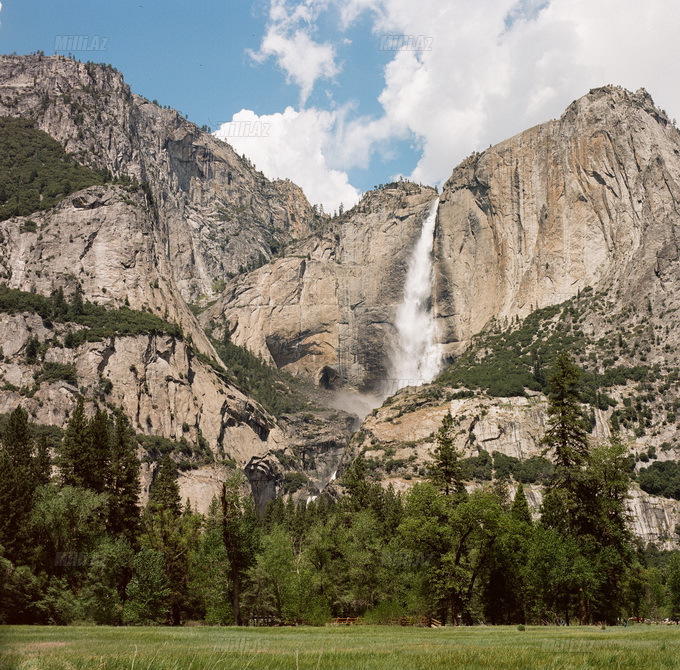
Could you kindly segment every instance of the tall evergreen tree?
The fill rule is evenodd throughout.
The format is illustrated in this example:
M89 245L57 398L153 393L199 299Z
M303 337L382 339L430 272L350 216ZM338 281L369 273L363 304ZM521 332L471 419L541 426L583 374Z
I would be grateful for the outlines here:
M510 513L515 520L531 525L532 521L532 518L524 491L523 484L520 482L517 487L511 508Z
M115 425L111 442L111 448L106 490L110 493L113 503L110 510L108 527L111 533L123 535L133 546L136 542L140 519L139 504L140 483L139 478L140 463L136 453L135 444L130 433L129 425L126 418L122 412L118 412L115 418Z
M73 315L78 316L84 314L84 305L82 289L78 283L72 295L70 308Z
M30 434L27 411L18 406L10 415L4 427L0 448L0 546L5 547L5 554L8 559L14 561L25 556L29 548L26 544L27 536L27 520L30 515L36 488L49 480L49 456L46 452L44 443L40 446L36 445Z
M667 582L669 606L669 617L676 622L680 621L680 552L675 551L671 557L668 567Z
M547 448L554 450L554 460L557 467L556 477L569 480L573 473L573 469L584 464L588 454L588 436L585 424L585 416L582 408L578 385L581 373L567 352L563 350L557 357L552 375L549 381L548 429L542 441Z
M177 479L177 467L166 453L161 460L150 490L149 505L153 510L165 510L171 513L174 517L179 517L181 513L181 501Z
M67 426L62 442L59 457L59 464L63 485L86 488L99 493L105 492L106 486L111 444L110 420L106 411L98 408L90 421L86 418L84 406L84 399L80 397Z
M459 452L455 449L453 430L454 426L451 414L447 413L444 417L435 437L436 446L433 452L434 461L429 468L429 477L433 484L439 487L447 495L454 493L461 495L466 492Z
M95 414L88 423L86 433L85 448L81 455L80 464L80 476L82 480L81 485L96 492L104 492L107 484L107 473L110 459L111 441L111 424L107 411L97 407Z
M238 477L234 477L223 484L220 498L221 516L220 520L222 539L228 557L230 568L230 586L232 610L235 624L240 626L244 623L241 611L241 594L245 575L254 558L257 539L256 534L256 528L257 524L251 498L244 498L240 492L243 481Z
M63 486L84 486L83 469L84 453L87 449L88 437L88 422L85 414L83 397L79 397L75 408L68 422L62 441L58 462Z
M379 484L370 482L367 477L366 462L363 454L359 454L354 460L342 477L341 482L347 490L348 496L346 501L352 511L358 511L370 507L375 508L380 504L381 492L381 488Z
M166 577L169 590L168 602L169 610L169 620L172 625L180 625L186 605L188 589L189 552L192 546L196 543L201 520L189 510L182 513L176 466L167 454L162 460L151 489L149 503L143 517L144 533L140 541L141 546L160 552L163 557Z
M571 538L563 546L578 547L578 555L573 564L578 567L573 576L572 585L577 583L575 605L582 625L594 617L600 620L614 621L620 613L624 594L624 579L633 555L625 504L630 479L626 466L625 449L616 435L610 444L590 449L578 389L580 371L565 351L558 356L549 385L549 427L542 443L554 450L555 476L541 507L541 524ZM567 618L571 599L562 593L561 598Z
M60 317L62 318L66 316L68 312L68 305L65 299L63 287L59 287L52 293L53 311L53 315L56 317Z

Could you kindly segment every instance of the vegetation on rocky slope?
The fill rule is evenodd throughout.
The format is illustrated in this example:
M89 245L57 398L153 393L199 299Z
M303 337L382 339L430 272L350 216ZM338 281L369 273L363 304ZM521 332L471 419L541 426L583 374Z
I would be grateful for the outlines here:
M524 395L529 390L546 393L547 381L558 353L566 349L585 362L593 350L601 356L612 351L608 339L593 341L586 336L580 324L583 316L595 303L592 290L588 288L580 295L563 303L534 311L522 321L518 319L505 328L498 324L474 338L472 346L443 372L437 380L439 384L485 390L489 395L502 397ZM606 395L606 390L615 386L624 385L629 381L644 382L658 378L660 373L658 366L632 365L616 365L613 358L605 357L601 368L585 372L581 381L581 391L585 402L604 410L616 403Z
M227 330L221 340L210 339L226 368L238 386L255 399L268 411L276 417L287 414L310 409L310 404L301 382L285 372L269 365L243 347L233 344L229 339Z
M0 117L0 221L15 216L24 216L39 211L51 209L64 197L85 187L104 183L111 180L108 172L96 172L79 164L69 156L58 142L46 133L34 127L31 122L20 118Z
M182 338L181 328L176 324L168 322L149 312L133 310L126 306L114 308L94 304L84 299L78 289L67 300L62 289L57 289L49 298L38 294L9 288L5 285L0 285L0 312L12 314L25 313L38 314L47 326L53 322L78 325L82 327L67 333L63 344L71 349L87 341L94 342L113 336L128 336L152 333L162 333Z

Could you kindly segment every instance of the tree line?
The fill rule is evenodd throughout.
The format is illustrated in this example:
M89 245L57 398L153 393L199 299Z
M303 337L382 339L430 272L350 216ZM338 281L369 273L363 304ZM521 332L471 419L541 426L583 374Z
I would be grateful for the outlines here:
M98 409L89 419L80 399L52 459L46 439L33 436L26 412L16 408L2 427L0 460L0 623L180 624L191 619L215 624L294 623L324 624L333 617L359 616L378 624L404 615L431 616L453 624L614 623L628 617L680 618L680 552L662 552L640 546L629 530L626 502L630 482L624 446L616 435L606 444L591 444L578 390L579 370L567 354L559 355L550 381L549 422L543 442L555 468L536 516L531 513L521 482L514 486L508 475L468 492L461 454L454 449L454 419L447 414L437 432L427 478L402 495L371 480L362 455L358 455L341 479L346 494L335 499L323 497L308 502L277 498L259 515L236 470L203 516L181 502L175 462L166 454L157 466L146 507L138 506L140 467L133 433L122 413Z

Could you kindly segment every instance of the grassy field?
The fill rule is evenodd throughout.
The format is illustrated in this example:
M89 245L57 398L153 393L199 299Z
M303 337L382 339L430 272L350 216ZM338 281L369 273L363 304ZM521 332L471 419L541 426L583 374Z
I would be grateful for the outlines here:
M177 628L37 627L1 627L0 634L3 654L0 658L0 669L98 669L159 670L256 669L327 670L488 669L570 669L601 668L642 670L680 668L680 627L638 625L625 628L572 627L568 628L527 627L524 632L512 627L486 627L431 629L387 627L265 628L246 629L202 627Z

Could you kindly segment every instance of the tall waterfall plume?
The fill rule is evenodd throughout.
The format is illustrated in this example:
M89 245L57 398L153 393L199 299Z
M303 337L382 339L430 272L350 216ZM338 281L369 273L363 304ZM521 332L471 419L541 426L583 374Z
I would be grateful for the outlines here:
M406 386L416 386L432 381L440 370L442 357L437 338L436 327L432 305L433 249L435 227L439 198L433 202L430 211L423 224L420 236L410 258L404 290L404 298L397 311L395 325L397 331L391 358L391 379L388 384L389 391L393 393Z

